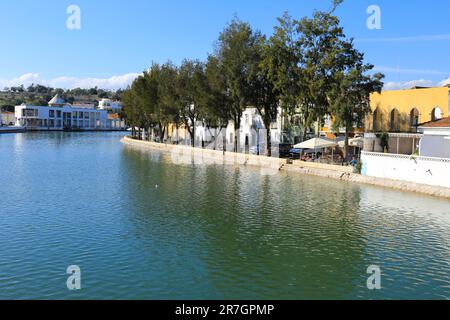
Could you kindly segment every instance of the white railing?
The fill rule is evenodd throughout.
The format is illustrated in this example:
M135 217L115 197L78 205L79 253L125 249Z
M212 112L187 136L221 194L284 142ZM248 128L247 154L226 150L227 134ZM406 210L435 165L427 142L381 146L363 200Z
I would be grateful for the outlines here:
M440 186L450 188L450 159L446 158L439 158L391 154L370 152L362 152L361 161L362 159L362 174L368 176L413 182L427 185Z
M396 158L401 159L413 160L428 161L443 162L450 163L450 158L427 157L412 155L408 155L394 154L388 153L368 152L364 151L363 150L362 155L378 157Z

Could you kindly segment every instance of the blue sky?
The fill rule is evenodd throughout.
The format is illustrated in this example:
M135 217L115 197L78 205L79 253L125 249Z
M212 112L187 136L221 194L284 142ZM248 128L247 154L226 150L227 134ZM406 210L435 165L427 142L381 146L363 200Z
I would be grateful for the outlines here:
M173 0L94 0L39 0L1 1L0 8L0 29L2 33L2 44L0 52L0 87L15 85L21 82L26 85L33 82L65 87L97 85L107 88L116 88L127 84L154 61L163 62L169 59L178 64L183 58L195 58L204 59L211 50L219 33L234 15L250 23L256 28L267 34L271 33L278 17L286 10L296 18L312 14L313 9L329 9L331 0L193 0L189 1ZM366 60L386 74L387 88L405 87L413 84L436 85L450 77L449 53L450 49L450 0L418 1L388 0L346 0L336 13L341 19L347 35L356 38L357 47L366 54ZM369 16L365 10L373 3L381 8L382 30L369 30L365 24ZM81 8L81 30L70 30L66 28L67 7L73 4Z

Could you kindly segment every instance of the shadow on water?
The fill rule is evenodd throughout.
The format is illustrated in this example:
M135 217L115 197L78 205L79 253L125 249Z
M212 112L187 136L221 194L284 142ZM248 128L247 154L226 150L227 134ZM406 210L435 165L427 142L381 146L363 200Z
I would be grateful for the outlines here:
M331 183L306 177L293 177L283 174L272 176L262 176L253 168L239 168L232 166L178 166L171 163L167 154L155 153L126 148L124 152L124 162L130 175L127 179L128 196L132 199L136 236L151 241L162 247L163 257L178 248L177 252L172 257L179 266L171 272L183 273L184 280L173 282L182 298L189 298L194 291L199 298L284 298L289 299L340 298L352 295L356 287L365 285L363 259L366 243L360 233L364 231L359 222L359 188L354 186ZM168 273L165 277L178 277Z
M283 173L269 176L261 174L258 168L215 165L173 165L169 154L126 147L124 151L124 164L129 175L126 188L133 203L133 214L131 218L137 237L149 240L161 249L162 256L170 254L171 263L161 275L179 298L312 299L417 299L423 297L432 299L449 297L449 239L450 221L448 212L449 202L445 200L387 189L358 185L315 177ZM379 265L382 271L382 291L367 290L367 268L371 265Z

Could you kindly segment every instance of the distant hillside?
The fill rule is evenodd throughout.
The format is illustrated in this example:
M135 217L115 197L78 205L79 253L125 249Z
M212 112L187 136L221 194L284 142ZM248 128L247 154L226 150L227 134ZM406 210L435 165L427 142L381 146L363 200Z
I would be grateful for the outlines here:
M1 110L13 111L14 107L23 103L34 105L41 105L46 106L48 102L54 95L58 94L69 103L89 103L97 105L100 100L104 98L107 98L115 100L120 100L122 92L122 90L114 91L109 91L97 88L83 89L78 88L69 90L57 89L39 85L33 85L25 89L23 86L7 88L0 92L0 106Z

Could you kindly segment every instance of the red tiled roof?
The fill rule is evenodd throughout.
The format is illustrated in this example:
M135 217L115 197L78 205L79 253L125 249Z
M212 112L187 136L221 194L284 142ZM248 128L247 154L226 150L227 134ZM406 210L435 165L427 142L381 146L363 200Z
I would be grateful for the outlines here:
M448 117L438 120L425 123L420 126L420 127L429 128L450 128L450 117Z
M120 116L117 114L108 114L108 119L111 120L116 119L120 119Z

